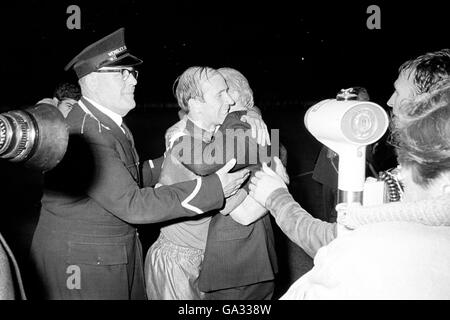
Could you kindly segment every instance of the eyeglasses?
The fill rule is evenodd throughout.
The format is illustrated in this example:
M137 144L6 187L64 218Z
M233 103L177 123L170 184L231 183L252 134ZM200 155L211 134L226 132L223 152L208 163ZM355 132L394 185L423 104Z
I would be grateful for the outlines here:
M94 72L101 73L119 73L119 71L122 75L123 82L124 81L125 81L129 78L130 74L132 74L136 81L138 78L138 71L134 69L130 70L131 69L122 68L124 69L109 69L97 70Z

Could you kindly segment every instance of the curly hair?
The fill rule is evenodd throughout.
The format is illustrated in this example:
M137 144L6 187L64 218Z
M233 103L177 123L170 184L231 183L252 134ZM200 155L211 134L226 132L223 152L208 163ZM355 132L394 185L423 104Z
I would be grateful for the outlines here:
M189 110L188 101L191 99L198 99L203 101L203 94L201 86L201 80L206 79L217 73L217 70L209 67L203 67L195 66L189 68L182 73L175 81L173 86L174 90L174 94L177 100L178 104L183 111L188 112Z
M362 87L356 86L355 87L351 87L346 89L341 89L338 93L336 98L339 100L351 100L366 101L370 101L370 97L368 92L366 88Z
M398 162L403 166L411 167L413 174L413 181L419 185L427 186L443 172L450 170L450 79L445 79L431 87L428 93L423 94L407 104L403 110L403 116L396 119L397 122L394 127L393 138L393 143L397 150Z
M443 49L441 50L427 53L416 58L404 62L399 68L399 74L404 72L407 77L413 76L413 82L416 88L417 94L428 92L433 85L450 76L450 49Z
M82 97L80 86L76 84L70 83L64 82L66 83L62 83L57 86L54 92L53 97L55 97L60 101L64 100L65 99L73 99L77 101Z
M243 74L236 70L232 68L225 67L217 70L225 79L230 89L234 89L239 92L239 98L241 105L248 109L253 108L254 104L253 92L250 86L248 81Z

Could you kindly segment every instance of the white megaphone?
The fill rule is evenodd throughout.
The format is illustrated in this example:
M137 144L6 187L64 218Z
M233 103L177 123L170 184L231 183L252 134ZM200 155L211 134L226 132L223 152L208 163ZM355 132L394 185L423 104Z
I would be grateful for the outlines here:
M365 168L366 146L375 142L381 138L387 130L389 122L388 116L384 109L377 104L367 101L346 100L338 95L338 99L327 99L320 102L309 108L305 115L304 119L306 128L316 139L339 155L338 178L338 203L358 202L363 203L363 194L365 178Z

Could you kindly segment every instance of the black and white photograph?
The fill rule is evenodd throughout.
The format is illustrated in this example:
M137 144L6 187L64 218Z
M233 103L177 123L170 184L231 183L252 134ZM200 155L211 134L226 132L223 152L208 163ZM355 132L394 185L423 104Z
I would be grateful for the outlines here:
M163 300L177 303L164 306L181 319L225 318L237 315L270 318L283 310L279 300L450 300L450 43L446 2L372 1L301 1L285 2L97 0L71 1L24 0L0 3L1 63L0 142L0 300Z

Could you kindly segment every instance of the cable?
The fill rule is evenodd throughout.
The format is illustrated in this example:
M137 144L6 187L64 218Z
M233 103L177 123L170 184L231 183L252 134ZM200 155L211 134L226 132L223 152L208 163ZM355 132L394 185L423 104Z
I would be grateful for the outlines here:
M388 169L388 171L384 171L380 172L379 177L382 181L384 181L388 188L388 191L389 201L392 202L400 201L402 196L403 190L402 186L397 176L396 175L395 168L391 173Z

